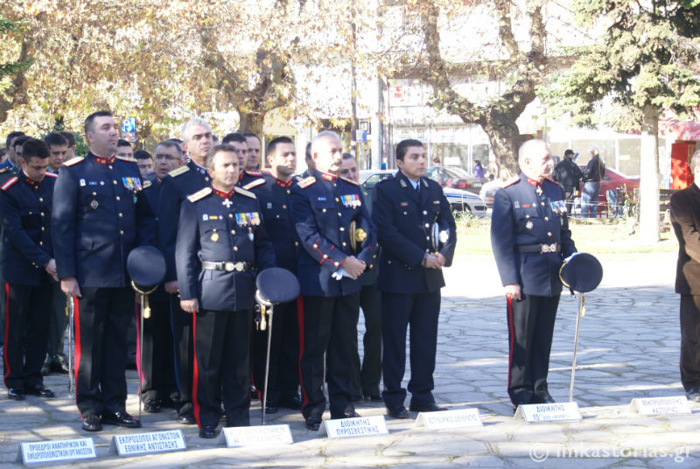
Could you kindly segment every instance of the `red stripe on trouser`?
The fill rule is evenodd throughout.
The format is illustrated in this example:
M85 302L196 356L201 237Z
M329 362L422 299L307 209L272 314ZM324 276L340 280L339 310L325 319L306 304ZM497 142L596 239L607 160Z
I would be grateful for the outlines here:
M297 299L297 310L299 333L299 361L298 359L299 375L300 385L302 393L302 415L303 413L303 409L309 402L308 396L305 390L301 367L301 362L304 351L304 316L303 297L299 296Z
M5 310L5 323L4 340L3 357L5 368L5 373L3 379L4 383L10 373L10 367L9 363L7 359L8 339L8 333L10 321L9 316L9 283L5 283L5 293L6 297ZM5 384L7 388L7 384L5 383Z
M197 395L198 389L198 371L197 358L196 335L196 313L191 313L192 319L192 334L194 355L193 364L193 379L192 398L194 414L196 420L199 427L201 427L200 418L200 407L198 401Z
M74 372L75 385L74 387L76 395L76 406L77 404L77 398L78 392L77 388L78 382L78 378L81 356L81 342L79 312L79 302L77 297L71 297L70 300L73 301L74 313L74 331L72 331L75 343L74 348L75 363ZM71 353L70 349L68 353Z
M140 397L142 392L143 382L143 370L141 360L142 360L141 347L142 347L141 340L141 323L140 318L141 314L141 305L137 303L135 308L135 312L136 344L136 358L137 374L139 378L139 386L136 394Z
M508 379L507 377L508 388L510 388L511 378L511 370L512 366L514 342L515 338L514 327L514 322L512 306L512 299L507 297L507 313L508 317L509 337L509 349L508 372Z

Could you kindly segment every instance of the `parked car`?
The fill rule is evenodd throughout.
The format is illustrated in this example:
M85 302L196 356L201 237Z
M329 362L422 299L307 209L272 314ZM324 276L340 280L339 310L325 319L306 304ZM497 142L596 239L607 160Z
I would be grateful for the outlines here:
M438 182L441 186L446 187L465 190L473 193L478 194L483 184L489 180L485 178L478 178L471 175L466 171L459 167L438 167L427 168L426 172L426 176Z
M639 176L627 176L615 170L606 167L605 175L601 182L600 194L605 194L607 190L615 190L619 188L624 187L630 192L639 187L640 181ZM580 165L581 169L585 171L585 165ZM582 182L580 185L580 190L582 190L583 184Z
M455 212L468 212L476 216L483 216L487 214L487 207L483 200L478 196L467 191L447 187L443 187L443 191L450 205L451 209ZM370 208L372 205L372 190L377 183L382 180L391 177L395 174L396 170L362 170L360 173L360 184L367 204Z

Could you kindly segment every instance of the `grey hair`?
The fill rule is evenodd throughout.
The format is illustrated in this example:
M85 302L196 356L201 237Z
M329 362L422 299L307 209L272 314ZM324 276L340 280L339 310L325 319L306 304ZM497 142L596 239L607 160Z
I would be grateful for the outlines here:
M538 155L539 151L543 149L549 152L549 147L545 141L538 139L532 139L525 142L520 146L518 154L518 162L521 169L524 167L524 160L527 158L532 158L536 156L542 156Z
M191 136L190 133L191 128L195 126L203 126L207 128L211 133L211 128L209 124L203 119L199 117L194 117L189 120L183 124L181 132L183 141L188 142Z
M331 138L340 141L340 137L335 131L325 130L320 132L316 135L312 141L311 150L312 155L318 151L319 142L322 140Z

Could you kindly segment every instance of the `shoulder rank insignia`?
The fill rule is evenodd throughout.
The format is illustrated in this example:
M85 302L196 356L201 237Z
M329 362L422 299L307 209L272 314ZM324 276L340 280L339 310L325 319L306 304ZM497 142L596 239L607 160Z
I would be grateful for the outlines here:
M84 157L80 156L77 156L65 162L63 166L71 166L81 162L84 161Z
M207 187L203 189L190 195L186 198L191 202L195 202L202 199L203 198L212 193L212 191L211 187Z
M263 184L265 184L265 179L261 177L254 180L243 186L241 187L244 189L248 190Z
M185 173L186 172L190 169L187 165L184 165L180 167L173 170L169 172L170 177L175 177Z
M237 186L234 188L236 193L255 199L257 199L256 198L255 194L247 190Z
M358 185L360 184L355 181L341 176L342 177L338 177L346 182L347 182L356 186L360 186Z
M308 177L303 179L298 180L298 186L303 189L304 189L310 186L316 182L316 181L315 177L311 176Z
M5 191L7 190L18 181L18 178L15 176L6 181L1 187L2 190Z
M58 175L54 173L46 172L45 175L45 177L53 178L57 178L58 176Z
M144 190L152 185L152 182L148 180L144 180L142 186Z
M116 155L115 154L115 158L124 161L136 163L136 159L134 158L127 157Z
M256 177L262 177L263 175L264 174L260 171L256 170L244 170L248 175Z
M504 182L504 183L503 187L507 187L516 183L521 180L520 179L520 178L516 176L516 177L510 179Z
M2 174L10 170L10 168L8 167L2 167L4 168L0 168L0 174Z

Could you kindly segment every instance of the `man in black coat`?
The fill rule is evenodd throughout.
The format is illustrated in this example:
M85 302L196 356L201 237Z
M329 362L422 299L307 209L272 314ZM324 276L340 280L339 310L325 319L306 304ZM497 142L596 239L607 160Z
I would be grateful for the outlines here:
M127 256L134 247L154 243L155 223L153 214L142 192L142 181L135 161L115 158L118 130L117 123L107 110L89 115L85 123L85 133L90 146L89 155L66 162L60 170L54 193L52 217L52 236L58 276L61 280L61 289L76 303L76 402L83 418L83 430L100 431L103 423L128 427L140 427L141 423L126 412L125 405L127 393L125 372L127 352L127 330L134 313L134 296L126 270Z
M672 224L679 243L679 247L675 291L681 295L680 306L681 347L680 363L681 381L689 400L700 402L700 235L700 173L700 149L693 154L689 165L694 175L694 182L688 187L674 194L670 200Z
M446 410L436 405L432 392L434 388L433 374L435 367L439 315L441 300L440 289L445 285L442 268L451 265L456 243L456 224L440 185L424 176L427 164L426 153L421 142L416 140L404 140L396 146L396 159L399 170L394 177L380 182L375 187L372 217L377 229L381 250L377 287L382 296L382 317L384 400L389 415L395 418L411 418L403 403L407 394L401 385L405 370L407 329L410 323L411 378L407 388L412 394L410 410L418 412Z
M520 176L508 181L495 195L492 215L491 238L493 251L507 299L507 313L509 336L509 359L508 392L514 408L522 404L554 402L548 390L547 378L554 325L562 287L559 271L564 259L576 252L569 228L562 186L548 179L554 165L546 142L534 139L523 144L519 151Z
M564 188L567 211L570 215L572 212L574 199L578 192L583 173L581 169L573 160L574 153L571 149L567 149L564 154L564 158L555 166L552 175L553 180L557 182Z

